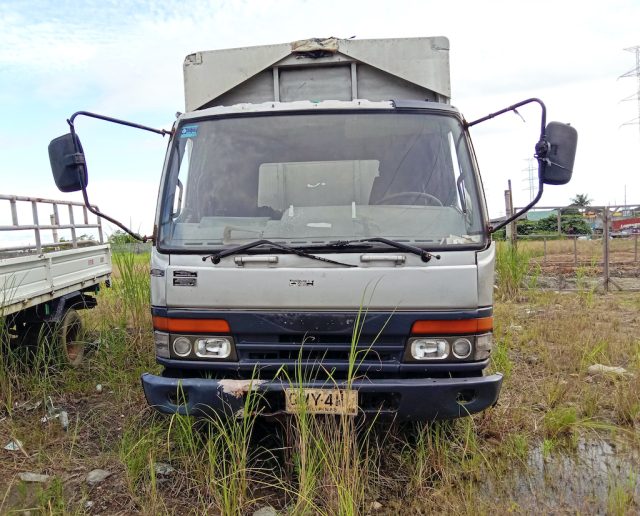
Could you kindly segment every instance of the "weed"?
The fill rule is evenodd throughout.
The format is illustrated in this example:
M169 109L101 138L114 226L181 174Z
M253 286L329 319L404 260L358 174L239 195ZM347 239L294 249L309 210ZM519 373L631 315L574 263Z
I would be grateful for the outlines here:
M46 487L38 492L37 500L42 513L49 514L62 514L66 512L65 507L64 486L62 480L54 477Z
M633 426L636 422L640 421L640 381L637 376L629 381L619 381L615 383L613 394L613 403L616 419L620 424L625 425Z
M530 252L518 249L517 247L505 242L498 242L496 249L496 271L499 297L504 300L517 298L525 286L527 276L529 272L529 265L531 258Z
M553 439L545 438L542 442L542 456L546 459L550 457L551 453L555 448L556 447L556 443L555 439Z
M147 418L140 419L136 418L126 426L120 441L119 457L121 462L125 467L129 488L132 493L135 493L142 482L150 480L150 476L155 473L150 463L156 462L154 454L158 447L160 440L162 430L160 426L154 423L153 419Z
M118 273L118 279L114 278L113 289L119 300L119 305L121 309L118 313L120 327L145 328L149 322L149 312L148 308L150 287L150 277L148 273L148 266L136 254L125 252L114 252L113 261L117 267Z
M513 367L513 364L509 356L507 342L507 338L497 338L495 347L492 351L491 356L492 369L503 373L505 379L508 379L511 375Z
M567 435L572 432L578 420L577 413L575 407L559 407L549 410L545 415L544 420L545 430L548 436L552 438L556 438L562 435Z
M625 482L620 482L615 480L611 481L608 488L607 505L607 512L612 515L621 516L632 513L632 510L635 505L634 498L635 487L637 482L637 473L631 470Z
M606 351L606 345L604 342L600 342L590 349L585 345L581 358L579 368L579 372L584 372L591 365L599 363L602 364L608 364L609 362Z
M575 269L576 281L576 288L580 297L580 298L587 307L592 308L595 303L595 295L598 287L598 283L595 278L598 272L594 258L592 258L592 264L589 266L579 266Z
M507 456L514 458L525 464L529 453L529 437L521 433L515 433L510 435L509 435L505 443Z

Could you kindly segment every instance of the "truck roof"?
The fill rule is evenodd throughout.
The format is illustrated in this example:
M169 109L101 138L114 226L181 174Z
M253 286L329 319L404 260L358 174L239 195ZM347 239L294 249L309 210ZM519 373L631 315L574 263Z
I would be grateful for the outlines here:
M449 105L422 101L415 102L389 101L370 101L362 99L357 99L352 101L339 101L333 100L321 101L267 102L256 104L244 103L231 106L216 106L183 114L180 118L184 120L196 119L204 117L211 117L248 113L311 111L370 110L422 109L426 109L444 111L448 113L458 113L457 109Z
M272 45L197 52L186 57L184 63L185 98L187 112L217 106L245 103L286 102L305 100L344 100L365 99L376 101L398 98L448 103L450 99L449 43L447 37L379 39L341 39L332 37L323 39L316 38Z

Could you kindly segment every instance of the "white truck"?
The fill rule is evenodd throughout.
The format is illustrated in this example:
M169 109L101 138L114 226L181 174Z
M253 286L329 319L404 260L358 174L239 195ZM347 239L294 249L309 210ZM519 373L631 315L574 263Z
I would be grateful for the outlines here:
M186 113L179 114L170 132L86 112L78 112L69 119L71 132L52 141L49 149L55 181L63 191L82 190L87 202L85 158L75 128L75 119L82 114L171 136L159 189L151 258L151 299L157 361L164 367L162 375L143 374L142 382L148 402L162 412L198 415L214 410L237 413L250 389L258 389L262 414L295 413L302 398L310 412L342 414L376 414L416 420L459 417L479 411L497 402L503 375L483 376L492 348L494 268L492 232L511 220L491 228L469 132L471 126L531 103L541 107L541 133L534 152L539 164L539 193L525 211L539 201L544 184L565 184L571 176L578 133L568 125L547 121L543 102L531 98L469 123L450 103L449 42L445 37L375 40L313 39L278 45L200 52L187 56L184 63Z
M42 339L54 334L61 356L68 365L79 366L84 354L84 343L82 337L82 321L77 310L93 308L96 304L95 294L103 283L109 282L112 269L109 245L104 243L100 218L91 222L84 203L0 194L0 206L7 219L0 222L0 232L5 238L0 239L0 314L3 338L11 345L39 345ZM85 239L78 232L97 231L97 240ZM26 235L33 237L24 242L9 235ZM66 241L58 236L65 231L71 235ZM49 220L40 221L44 211L50 216Z

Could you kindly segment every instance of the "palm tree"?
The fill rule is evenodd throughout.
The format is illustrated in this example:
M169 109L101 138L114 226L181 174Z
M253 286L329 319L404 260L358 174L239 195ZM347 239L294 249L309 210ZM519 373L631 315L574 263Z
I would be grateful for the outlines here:
M586 208L591 205L592 199L589 199L588 195L586 194L577 194L576 196L571 199L572 206L578 207L581 208Z

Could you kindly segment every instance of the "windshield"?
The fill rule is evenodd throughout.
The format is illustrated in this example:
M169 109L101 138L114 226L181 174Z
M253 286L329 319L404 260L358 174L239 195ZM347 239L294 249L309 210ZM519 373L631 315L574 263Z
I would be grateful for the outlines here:
M382 237L426 248L483 244L484 215L477 181L460 121L452 116L430 113L349 112L329 112L211 119L182 124L178 127L170 157L164 190L159 228L159 244L161 248L176 250L208 250L264 239L300 246L325 244L341 240Z

